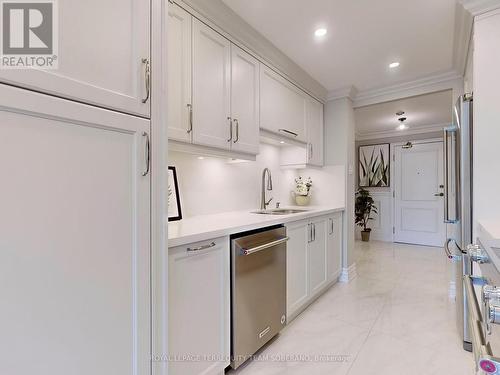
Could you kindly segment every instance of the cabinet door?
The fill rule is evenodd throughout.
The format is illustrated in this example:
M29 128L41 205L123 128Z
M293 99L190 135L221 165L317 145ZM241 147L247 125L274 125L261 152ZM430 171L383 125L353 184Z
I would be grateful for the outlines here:
M150 113L150 101L142 102L147 95L145 76L146 65L141 60L150 58L150 0L67 0L58 2L58 15L59 31L58 70L42 70L30 69L14 70L0 69L0 81L73 100L147 117Z
M328 218L328 222L327 223L328 227L327 248L327 266L328 280L329 282L337 280L341 272L342 241L342 225L341 214L337 214Z
M193 18L193 143L201 145L216 147L222 149L229 149L232 141L232 123L230 115L230 42L222 36L198 20Z
M167 76L168 118L168 138L180 141L191 142L192 115L191 108L192 103L191 94L192 62L191 54L192 38L192 16L177 5L171 4L168 11L168 57L167 68L168 72Z
M289 322L301 309L308 301L309 293L308 282L309 284L308 267L309 262L307 252L308 241L310 236L308 231L310 227L307 222L299 222L286 225L288 240L287 245L287 318Z
M0 311L0 374L64 374L70 372L75 375L150 374L151 359L150 346L150 174L143 176L145 169L145 138L143 132L149 133L149 121L0 84L2 103L0 110L0 169L3 175L0 199L0 293L3 302Z
M280 134L287 137L306 142L306 133L305 94L301 90L272 70L261 64L260 75L261 75L260 86L260 108L261 112L260 117L260 127L266 130Z
M259 63L256 59L233 44L232 43L231 48L231 111L234 128L232 147L235 151L257 155L259 151L259 69Z
M323 158L324 148L323 144L324 140L323 108L323 104L312 98L307 99L307 130L308 136L307 165L323 166Z
M181 375L222 374L225 367L229 365L230 325L230 264L229 237L224 237L216 239L169 249L169 351L171 357L200 356L201 360L187 360L169 363L169 375ZM206 248L198 251L189 251L188 248L195 249L200 247Z
M313 296L320 292L328 283L327 276L327 248L326 243L327 237L326 226L327 220L323 218L314 220L311 222L312 228L312 240L309 244L308 249L309 273L309 287L310 295Z

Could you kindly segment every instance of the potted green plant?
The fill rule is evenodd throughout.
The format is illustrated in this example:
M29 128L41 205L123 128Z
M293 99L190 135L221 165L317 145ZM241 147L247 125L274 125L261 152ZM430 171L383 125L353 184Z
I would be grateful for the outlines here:
M369 222L369 220L373 220L370 213L377 213L377 209L374 203L374 199L370 196L370 192L360 187L356 193L355 208L355 222L358 226L362 227L361 233L362 241L369 242L371 229L367 227Z

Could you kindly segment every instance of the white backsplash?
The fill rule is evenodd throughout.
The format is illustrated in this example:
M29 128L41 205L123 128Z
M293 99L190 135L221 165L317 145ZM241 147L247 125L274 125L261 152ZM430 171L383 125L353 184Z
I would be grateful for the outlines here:
M315 169L297 170L280 168L280 151L278 147L266 144L260 144L260 153L255 161L231 163L227 159L211 157L204 157L201 161L197 155L178 152L169 152L169 166L176 166L178 179L183 217L189 217L197 215L211 214L230 211L259 209L260 203L260 195L262 170L267 167L271 170L273 183L273 191L267 193L267 197L274 197L270 207L274 207L276 202L280 202L284 206L294 204L291 192L294 188L294 178L299 175L313 178L313 191L311 203L316 205L325 204L343 205L345 187L343 166L329 166L322 169Z

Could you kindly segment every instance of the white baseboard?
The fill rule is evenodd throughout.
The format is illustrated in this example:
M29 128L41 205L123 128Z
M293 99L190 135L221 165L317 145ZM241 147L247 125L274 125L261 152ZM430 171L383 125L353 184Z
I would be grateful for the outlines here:
M354 262L353 264L346 268L343 268L339 278L339 282L346 283L347 283L353 280L357 276L356 265Z

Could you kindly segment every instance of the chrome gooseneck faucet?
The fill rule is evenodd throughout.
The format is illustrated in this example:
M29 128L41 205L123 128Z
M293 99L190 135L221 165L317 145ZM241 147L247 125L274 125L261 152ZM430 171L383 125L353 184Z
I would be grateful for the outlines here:
M274 198L270 198L267 202L266 199L266 186L265 182L266 178L266 172L268 176L267 186L267 190L272 191L272 179L271 172L268 167L263 170L262 176L261 197L261 210L265 210L272 200Z

